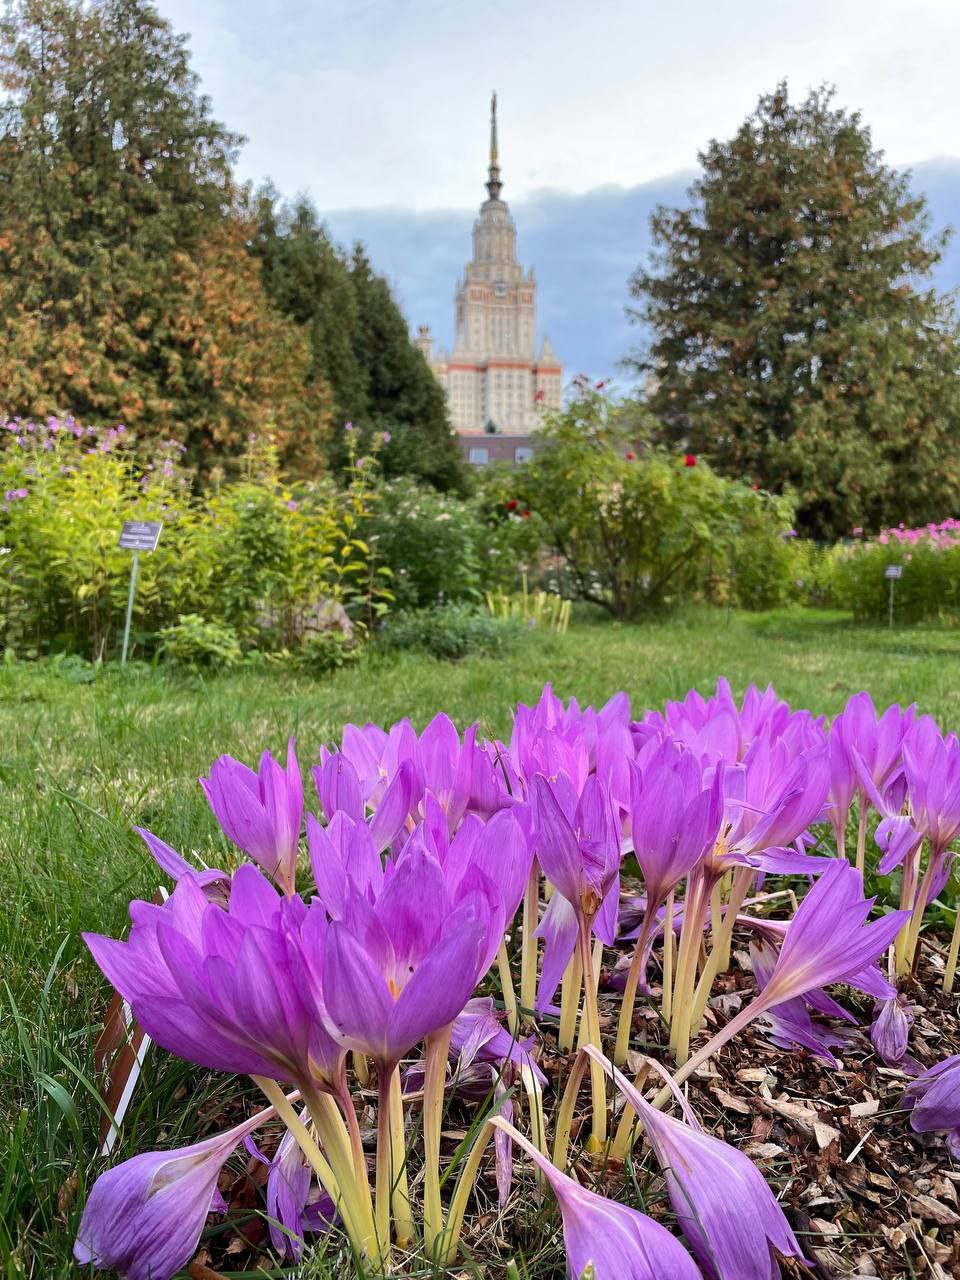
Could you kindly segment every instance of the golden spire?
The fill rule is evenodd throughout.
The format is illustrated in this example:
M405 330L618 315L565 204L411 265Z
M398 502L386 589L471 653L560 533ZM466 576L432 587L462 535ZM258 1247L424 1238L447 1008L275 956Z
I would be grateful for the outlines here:
M497 200L502 186L498 161L497 108L497 96L494 90L491 101L490 140L490 161L488 175L487 189L491 200Z

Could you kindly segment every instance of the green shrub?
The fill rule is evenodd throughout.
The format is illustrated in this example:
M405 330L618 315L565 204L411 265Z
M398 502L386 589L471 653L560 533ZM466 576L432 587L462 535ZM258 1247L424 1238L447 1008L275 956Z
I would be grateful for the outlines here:
M542 576L545 560L551 550L548 531L538 511L530 509L522 496L526 478L523 469L503 464L483 469L477 479L477 493L473 503L477 514L479 539L477 558L484 591L511 593L521 589L525 579L535 581Z
M58 650L79 651L98 660L116 651L122 630L131 570L131 553L116 546L120 529L126 519L163 520L158 550L140 555L134 611L134 639L149 652L160 633L190 614L234 631L241 647L283 651L297 648L309 634L324 627L323 617L333 604L345 608L361 631L370 626L389 604L386 570L378 567L360 531L374 500L374 458L349 470L343 488L325 480L289 488L281 482L276 453L268 439L251 440L240 479L197 493L180 465L181 446L167 441L150 460L139 457L123 427L99 433L67 419L39 424L7 423L0 433L0 621L3 642L27 657Z
M517 623L493 618L487 613L470 606L453 604L418 610L392 612L385 620L379 636L379 645L387 651L418 650L442 660L458 660L472 653L491 655L500 652L519 631Z
M137 460L123 427L99 433L68 418L39 424L7 422L0 431L0 484L5 498L0 507L0 539L5 553L0 564L0 606L5 643L26 654L81 649L98 659L113 648L123 621L131 568L131 553L116 546L120 529L125 519L164 520L161 552L141 555L137 597L137 621L154 617L168 555L166 550L184 507L189 505L189 486L178 464L179 446L167 443L151 459Z
M791 580L790 555L783 538L793 522L791 502L717 476L703 460L671 454L656 446L656 427L641 404L616 403L596 390L583 389L568 409L545 420L541 447L533 459L516 473L516 497L542 525L545 547L555 551L555 586L562 595L594 602L622 620L695 599L729 599L731 571L742 601L761 608L786 598Z
M882 622L888 619L890 586L884 572L889 565L902 566L902 576L895 582L894 617L897 623L909 623L932 619L955 621L960 617L960 532L951 520L919 530L886 530L873 539L855 541L837 548L833 555L833 587L834 603L849 610L857 621Z
M230 627L207 620L196 614L180 615L177 624L161 629L160 636L162 656L174 663L194 669L204 668L219 669L232 667L240 661L242 655L239 640L235 631Z
M359 660L361 649L355 640L337 629L308 635L297 655L297 666L315 677L327 675L353 664Z
M425 608L442 601L477 600L481 599L479 561L481 530L474 505L468 500L416 485L412 480L403 479L385 483L378 491L374 513L364 527L365 536L375 549L378 562L391 570L390 587L401 609Z

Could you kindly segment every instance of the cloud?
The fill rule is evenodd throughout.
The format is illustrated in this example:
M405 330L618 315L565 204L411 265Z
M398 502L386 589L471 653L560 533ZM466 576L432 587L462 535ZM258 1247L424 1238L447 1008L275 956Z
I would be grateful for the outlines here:
M629 375L617 371L618 362L642 339L642 331L627 322L628 278L650 251L649 215L657 204L682 204L693 171L628 188L606 187L580 195L543 191L510 205L518 228L518 254L524 265L537 267L539 333L548 332L569 377L581 369L599 378L614 373L622 386L630 381ZM411 325L429 322L439 343L452 345L454 320L453 299L455 283L471 253L470 234L475 212L469 210L422 212L401 209L321 211L334 237L344 243L363 240L377 269L388 277ZM960 224L960 160L927 161L914 168L913 188L928 195L933 228ZM939 290L960 287L960 239L955 238L935 276Z
M954 151L957 137L956 50L960 41L960 5L952 0L809 0L803 2L672 0L667 6L647 0L550 0L483 0L227 0L157 0L178 30L191 33L192 59L218 116L250 139L240 161L241 174L258 182L270 175L284 191L308 190L324 208L399 206L424 210L469 204L485 167L487 110L491 88L500 92L502 161L508 199L517 200L544 188L584 193L613 182L628 187L692 166L710 136L729 137L765 92L786 76L796 96L823 82L836 83L842 104L860 110L892 162Z

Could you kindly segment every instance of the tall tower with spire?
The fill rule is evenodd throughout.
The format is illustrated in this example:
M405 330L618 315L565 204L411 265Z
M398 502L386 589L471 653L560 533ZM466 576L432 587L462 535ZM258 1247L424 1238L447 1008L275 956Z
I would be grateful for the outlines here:
M496 92L491 99L489 167L486 187L488 195L473 226L473 254L455 288L455 343L450 355L440 351L434 360L429 332L422 329L417 341L446 391L452 424L463 437L488 436L487 441L465 440L466 455L479 462L507 456L512 448L516 461L530 455L527 437L537 429L543 409L561 407L562 368L545 337L538 360L536 349L536 279L534 269L525 270L517 260L515 225L501 193L503 187L499 162ZM508 440L523 440L510 446Z

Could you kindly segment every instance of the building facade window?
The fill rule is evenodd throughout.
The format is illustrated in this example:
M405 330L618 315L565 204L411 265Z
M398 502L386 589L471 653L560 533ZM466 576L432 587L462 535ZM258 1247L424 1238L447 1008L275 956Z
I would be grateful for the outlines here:
M470 448L468 458L469 462L474 465L485 465L488 463L489 453L487 448L476 446Z
M527 446L519 446L515 448L514 454L515 462L519 463L523 463L531 460L533 455L533 449Z

